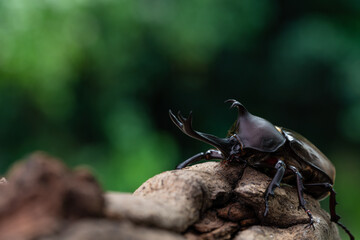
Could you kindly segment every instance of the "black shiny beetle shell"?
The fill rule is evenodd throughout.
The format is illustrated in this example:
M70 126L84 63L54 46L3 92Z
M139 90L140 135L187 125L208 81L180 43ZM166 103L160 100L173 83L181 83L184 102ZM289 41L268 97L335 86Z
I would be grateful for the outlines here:
M286 138L277 130L275 126L268 121L262 118L255 116L248 112L246 108L241 104L237 101L232 99L225 101L232 103L231 107L238 107L238 117L232 128L229 132L229 135L236 135L241 142L243 150L247 148L257 150L263 152L275 152L279 148L286 142Z
M315 169L322 172L327 175L333 184L335 180L335 168L329 159L314 145L311 142L301 135L292 130L275 126L265 119L255 116L248 112L246 108L242 104L235 100L231 99L226 101L232 103L231 107L238 107L238 118L229 132L229 135L236 135L241 142L243 149L247 148L257 150L263 152L275 152L288 141L291 148L298 157Z
M291 130L284 128L280 128L282 132L285 136L289 142L291 148L297 155L299 157L305 162L310 165L315 169L324 173L329 177L331 181L330 183L333 184L335 180L336 173L335 168L331 162L319 149L303 136Z

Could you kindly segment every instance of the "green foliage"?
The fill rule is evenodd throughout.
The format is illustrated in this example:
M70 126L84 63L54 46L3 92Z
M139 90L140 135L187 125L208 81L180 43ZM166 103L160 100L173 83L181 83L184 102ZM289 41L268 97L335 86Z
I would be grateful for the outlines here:
M269 119L273 123L293 129L308 137L330 157L337 167L336 187L341 204L338 208L346 224L358 234L360 208L357 203L360 193L354 184L359 182L360 106L360 37L359 5L356 1L278 2L244 0L240 1L194 0L190 1L162 0L151 1L33 0L0 0L0 169L3 174L12 162L35 150L44 150L62 158L70 165L86 164L92 168L106 189L125 191L133 191L146 179L162 171L172 169L179 161L209 147L185 137L172 125L167 115L168 109L187 111L194 109L194 128L218 135L225 135L235 116L233 112L229 113L222 101L234 97L244 103L251 112Z

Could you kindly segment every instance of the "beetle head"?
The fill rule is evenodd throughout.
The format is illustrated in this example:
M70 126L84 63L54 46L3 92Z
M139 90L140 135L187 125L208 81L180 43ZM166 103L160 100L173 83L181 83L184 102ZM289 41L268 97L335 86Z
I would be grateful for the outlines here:
M274 152L285 143L286 139L276 128L275 126L268 121L262 118L255 116L248 112L246 108L239 102L232 99L225 101L232 103L231 108L236 107L238 110L238 117L228 135L234 136L238 140L241 145L242 149L252 149L257 150L263 152Z

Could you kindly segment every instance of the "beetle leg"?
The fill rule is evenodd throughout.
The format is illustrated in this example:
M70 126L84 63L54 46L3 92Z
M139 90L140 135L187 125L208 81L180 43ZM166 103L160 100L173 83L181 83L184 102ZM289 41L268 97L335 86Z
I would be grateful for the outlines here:
M280 160L275 164L276 173L274 177L268 186L264 196L265 200L265 206L264 217L266 217L268 213L268 199L269 195L274 195L274 192L275 188L280 186L280 183L282 179L285 172L286 165L285 164L282 160Z
M221 152L217 150L213 150L211 149L205 152L203 152L199 153L193 156L181 163L175 168L177 169L181 169L192 163L205 159L207 160L214 159L224 159L224 158Z
M336 214L336 212L335 208L337 204L336 199L336 193L333 188L333 186L329 183L315 183L311 184L304 184L305 188L308 189L314 188L316 189L320 189L318 188L324 189L330 192L329 205L331 220L333 222L334 222L340 226L349 236L351 240L353 240L355 239L353 235L351 233L343 224L339 222L340 218L340 216Z
M296 167L292 166L289 166L289 168L295 175L296 176L297 190L299 202L299 208L302 208L307 214L309 218L309 224L305 227L310 227L312 226L315 230L313 223L314 225L313 217L310 210L305 207L306 202L303 196L303 194L304 186L302 181L303 177L302 176Z

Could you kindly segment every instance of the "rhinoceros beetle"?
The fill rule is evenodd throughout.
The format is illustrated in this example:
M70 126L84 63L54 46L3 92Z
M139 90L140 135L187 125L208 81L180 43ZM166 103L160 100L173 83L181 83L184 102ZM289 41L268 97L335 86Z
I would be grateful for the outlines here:
M309 218L309 224L306 226L313 226L314 221L310 210L306 208L306 203L303 196L303 192L308 193L316 199L321 200L330 194L330 212L331 220L343 228L352 240L355 238L343 224L339 222L340 216L337 215L335 210L336 202L335 196L336 194L332 186L335 179L335 168L328 158L316 147L309 141L299 134L291 130L281 127L275 126L265 119L253 115L239 102L233 99L225 101L231 103L231 108L236 107L238 111L238 118L230 129L226 138L220 138L210 134L195 131L192 126L192 111L187 118L183 117L179 111L176 117L169 109L170 117L174 124L183 132L191 137L209 144L217 148L199 153L179 164L176 168L181 169L200 160L220 159L229 162L240 162L253 167L262 171L266 170L270 170L270 175L273 177L264 195L265 203L264 217L266 217L269 211L268 202L269 195L274 195L275 188L280 186L280 182L296 185L299 202L299 208L303 208Z

